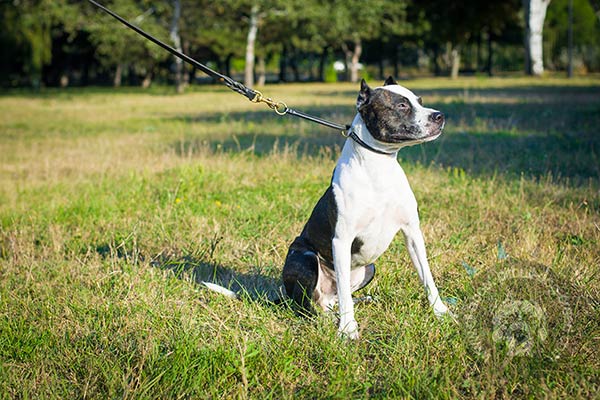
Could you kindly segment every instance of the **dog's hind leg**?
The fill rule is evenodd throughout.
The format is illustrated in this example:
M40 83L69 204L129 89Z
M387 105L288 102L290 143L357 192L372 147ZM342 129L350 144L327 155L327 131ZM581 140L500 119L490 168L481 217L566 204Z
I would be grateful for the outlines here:
M319 263L319 273L316 287L313 293L313 300L325 311L331 311L338 302L337 289L337 285L335 273L332 269ZM354 292L363 288L371 282L375 273L375 268L374 264L370 264L363 267L353 269L351 272L351 291ZM369 295L364 297L353 298L353 303L368 302L372 300Z
M365 266L353 269L351 272L351 287L352 293L363 288L371 282L374 277L375 273L375 264L369 264Z
M319 263L317 255L311 251L306 251L291 249L287 255L283 271L283 281L286 293L303 311L310 313L314 312L311 302L314 298L314 294L317 284L319 269Z

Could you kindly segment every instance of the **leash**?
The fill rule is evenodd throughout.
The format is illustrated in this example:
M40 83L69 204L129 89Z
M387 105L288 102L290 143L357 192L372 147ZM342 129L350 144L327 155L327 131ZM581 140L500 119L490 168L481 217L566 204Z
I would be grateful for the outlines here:
M230 89L244 96L254 103L265 103L271 109L280 116L289 115L294 116L332 128L340 131L344 137L351 136L352 133L346 134L351 125L342 125L290 108L283 102L274 100L263 95L260 91L252 89L235 80L212 69L157 39L140 28L132 24L111 10L93 0L87 0L93 5L99 8L132 30L186 62L210 76L215 78ZM353 137L354 141L357 138Z

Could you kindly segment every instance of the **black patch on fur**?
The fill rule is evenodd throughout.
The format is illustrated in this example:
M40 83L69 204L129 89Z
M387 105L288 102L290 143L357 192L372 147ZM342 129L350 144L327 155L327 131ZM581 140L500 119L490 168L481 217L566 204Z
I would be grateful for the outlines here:
M314 311L311 301L317 283L319 270L317 255L312 253L307 253L307 248L301 237L298 237L291 246L286 257L282 278L286 293L302 311L312 314Z
M409 99L403 96L385 89L370 89L363 80L357 102L358 110L370 133L375 139L382 142L395 143L410 140L416 140L423 136L422 130L415 121L415 110Z
M369 99L371 95L371 90L364 79L362 79L361 82L361 86L357 100L357 107L359 108L368 103Z
M308 220L301 235L316 250L314 250L327 267L333 268L332 241L334 234L338 216L338 212L332 187L330 186L319 200L313 210L311 215Z
M309 313L314 311L310 301L313 297L318 279L319 269L319 263L333 270L332 241L337 221L338 212L332 187L330 185L314 208L309 219L300 235L294 241L289 249L283 269L283 280L286 293L296 304Z
M356 237L353 241L351 247L351 253L352 255L360 253L360 251L364 243L360 238Z

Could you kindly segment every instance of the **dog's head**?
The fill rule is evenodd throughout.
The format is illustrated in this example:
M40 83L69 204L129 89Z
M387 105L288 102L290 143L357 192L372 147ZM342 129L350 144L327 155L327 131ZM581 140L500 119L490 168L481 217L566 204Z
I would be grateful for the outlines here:
M444 114L434 109L423 107L421 99L409 90L401 86L389 76L382 87L371 89L363 79L357 101L357 108L371 135L377 140L381 142L402 146L415 144L436 139L442 132L445 121Z

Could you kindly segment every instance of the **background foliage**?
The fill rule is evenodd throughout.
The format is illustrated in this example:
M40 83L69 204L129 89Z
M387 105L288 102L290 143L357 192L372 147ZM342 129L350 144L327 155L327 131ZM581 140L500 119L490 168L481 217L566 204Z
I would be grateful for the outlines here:
M471 0L450 3L438 0L317 1L243 0L206 1L179 0L182 11L179 27L184 52L228 74L241 74L252 6L256 5L260 13L256 53L260 73L266 81L323 81L334 60L346 62L348 71L352 56L359 48L363 76L402 76L433 73L440 75L448 74L454 57L459 56L461 72L467 74L523 70L523 14L521 1L483 2ZM0 83L5 86L34 85L56 86L121 83L146 86L156 79L165 82L173 79L172 59L165 52L129 31L85 1L63 0L12 0L0 2L0 55L4 61L0 66ZM599 71L600 65L600 23L589 0L574 0L574 38L576 73ZM105 0L104 4L168 43L174 1L122 0ZM547 67L553 70L566 69L567 0L555 0L550 3L546 22L545 55ZM191 83L197 81L194 72L188 69L185 80ZM349 73L340 73L335 79L350 79Z

